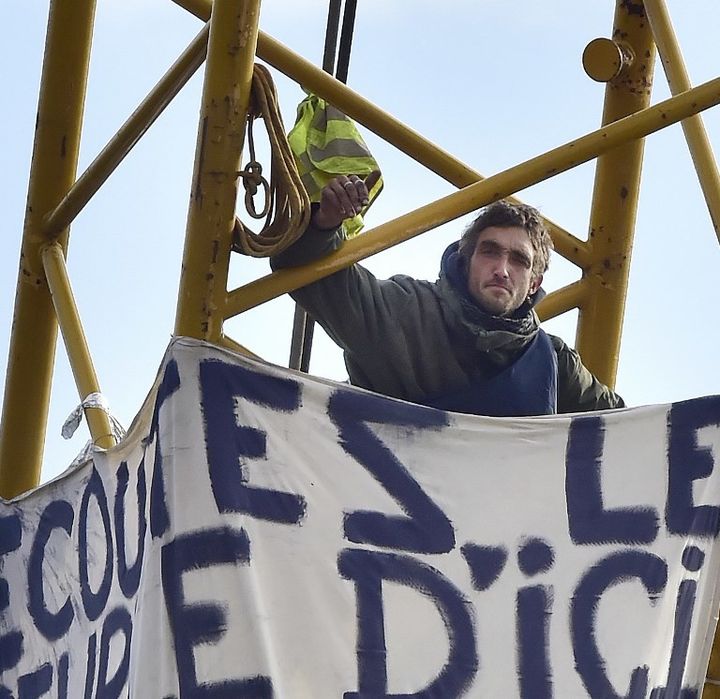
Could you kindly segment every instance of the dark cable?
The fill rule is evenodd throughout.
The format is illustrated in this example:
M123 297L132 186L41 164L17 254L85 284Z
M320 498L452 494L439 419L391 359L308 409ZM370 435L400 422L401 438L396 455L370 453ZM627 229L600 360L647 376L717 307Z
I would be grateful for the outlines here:
M346 0L341 34L338 55L337 67L335 77L343 83L347 83L348 74L354 27L357 5L357 0Z
M329 0L329 6L322 66L324 71L332 75L335 65L335 55L337 50L338 57L335 77L343 83L347 83L350 57L357 5L357 0L346 0L344 11L339 50L337 46L342 0ZM289 365L291 369L299 369L305 373L309 371L310 360L315 322L300 306L296 304L293 325Z
M322 67L324 71L332 75L335 67L335 57L337 46L342 0L329 0L329 5Z

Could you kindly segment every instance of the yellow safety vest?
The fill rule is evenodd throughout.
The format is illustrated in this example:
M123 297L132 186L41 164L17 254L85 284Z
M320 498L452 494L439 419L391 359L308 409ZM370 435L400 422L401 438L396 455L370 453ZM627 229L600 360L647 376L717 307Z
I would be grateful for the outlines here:
M301 179L312 202L320 202L322 188L333 178L340 175L356 175L363 177L380 169L352 120L317 95L309 94L298 106L296 123L288 135L288 141L295 157ZM363 215L383 188L382 176L369 192L369 203L358 215L343 222L346 238L355 237L364 226Z

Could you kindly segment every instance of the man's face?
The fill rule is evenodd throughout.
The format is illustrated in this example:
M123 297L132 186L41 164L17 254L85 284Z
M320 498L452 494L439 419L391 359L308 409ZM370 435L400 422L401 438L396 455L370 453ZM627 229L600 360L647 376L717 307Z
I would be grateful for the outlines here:
M492 227L485 228L479 235L468 269L468 291L473 298L483 309L497 316L506 316L511 314L533 293L538 289L542 281L542 276L533 277L532 268L534 257L532 245L528 234L523 227Z

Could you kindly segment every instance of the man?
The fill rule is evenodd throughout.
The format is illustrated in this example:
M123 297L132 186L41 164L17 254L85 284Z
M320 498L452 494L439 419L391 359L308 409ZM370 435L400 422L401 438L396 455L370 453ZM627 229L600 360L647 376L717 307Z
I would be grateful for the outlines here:
M543 332L533 306L544 296L541 284L553 243L536 209L500 201L484 209L465 231L460 241L449 246L443 255L439 280L435 284L401 275L380 281L358 264L295 291L292 297L312 315L343 350L351 383L393 397L447 410L482 415L505 416L537 415L624 407L622 399L596 379L581 362L579 355L560 339ZM314 209L310 227L298 242L271 261L274 269L302 264L337 249L342 243L341 221L358 213L367 201L368 184L355 175L332 180L323 190L321 203Z

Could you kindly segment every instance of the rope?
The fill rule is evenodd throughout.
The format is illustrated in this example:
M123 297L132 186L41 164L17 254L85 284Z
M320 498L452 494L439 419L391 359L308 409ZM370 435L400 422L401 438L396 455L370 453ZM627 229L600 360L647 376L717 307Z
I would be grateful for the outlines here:
M269 71L265 66L256 64L254 68L248 116L248 139L250 163L239 173L246 191L245 198L246 208L253 218L265 218L264 227L256 234L236 218L233 234L233 250L254 257L269 257L280 253L297 240L304 232L309 224L311 212L310 200L298 174L293 154L288 143L278 105L277 93ZM262 166L256 161L252 130L254 121L258 116L262 118L267 131L271 150L271 176L269 184L262 175ZM264 190L265 204L262 211L258 213L253 198L261 186Z

